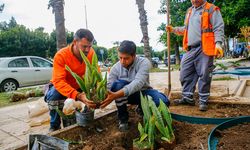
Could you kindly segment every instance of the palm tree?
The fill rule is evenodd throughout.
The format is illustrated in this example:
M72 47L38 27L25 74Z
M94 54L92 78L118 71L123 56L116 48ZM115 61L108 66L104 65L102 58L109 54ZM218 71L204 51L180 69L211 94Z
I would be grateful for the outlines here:
M145 0L136 0L136 4L138 5L138 9L139 15L140 23L142 34L143 36L142 41L144 45L144 53L145 57L147 57L150 61L151 59L151 55L149 42L148 31L147 25L148 25L146 12L144 8L144 6Z
M65 25L64 20L65 22L64 15L64 0L49 0L48 9L51 7L52 7L52 11L55 15L56 34L57 48L57 50L59 50L67 45L66 38Z

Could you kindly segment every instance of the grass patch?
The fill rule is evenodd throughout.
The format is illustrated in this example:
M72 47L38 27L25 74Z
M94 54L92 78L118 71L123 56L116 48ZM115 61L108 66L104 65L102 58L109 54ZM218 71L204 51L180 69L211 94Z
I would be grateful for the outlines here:
M176 64L175 65L171 65L171 68L173 68L173 70L180 70L180 65Z
M0 95L0 108L3 107L7 106L14 105L27 102L27 100L24 100L16 102L11 102L10 99L11 98L10 95L12 95L8 92L1 92ZM26 89L21 89L16 91L16 92L20 92L24 93L31 90L35 90L37 88L24 88Z
M229 77L222 77L220 78L216 78L212 80L215 81L219 81L232 80L237 80L235 78Z
M167 70L165 69L156 68L152 68L151 70L150 68L150 73L155 72L167 72Z

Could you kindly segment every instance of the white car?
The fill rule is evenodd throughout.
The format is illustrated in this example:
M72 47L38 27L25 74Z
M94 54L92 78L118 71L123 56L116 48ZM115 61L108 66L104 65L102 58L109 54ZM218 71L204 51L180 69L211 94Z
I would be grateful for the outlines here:
M4 92L13 91L20 87L37 85L42 84L48 83L52 76L52 71L53 63L50 61L46 59L40 57L34 56L19 56L17 57L4 57L0 58L0 91Z

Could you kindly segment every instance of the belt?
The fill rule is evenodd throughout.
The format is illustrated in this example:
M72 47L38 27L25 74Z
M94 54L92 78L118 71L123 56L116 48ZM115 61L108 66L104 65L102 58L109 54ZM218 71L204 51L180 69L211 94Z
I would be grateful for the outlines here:
M201 46L201 43L198 43L198 44L190 46L188 46L188 51L194 48L198 48L197 47Z

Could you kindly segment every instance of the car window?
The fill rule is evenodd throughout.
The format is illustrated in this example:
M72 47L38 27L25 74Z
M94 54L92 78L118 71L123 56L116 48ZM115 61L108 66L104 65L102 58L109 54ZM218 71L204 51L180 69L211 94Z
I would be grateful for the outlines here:
M10 63L9 61L8 67L12 68L13 67L29 67L29 66L28 62L26 58L19 58L14 60L13 59Z
M47 61L43 60L44 59L35 58L31 58L31 61L34 67L52 67L52 64Z

